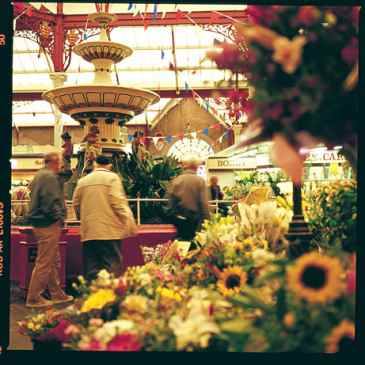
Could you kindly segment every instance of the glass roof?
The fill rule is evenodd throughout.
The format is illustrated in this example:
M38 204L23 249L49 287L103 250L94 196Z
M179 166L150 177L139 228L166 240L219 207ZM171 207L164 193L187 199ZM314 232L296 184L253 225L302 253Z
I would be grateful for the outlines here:
M141 26L130 26L113 28L110 35L112 41L122 43L132 48L134 53L116 66L119 81L121 86L160 90L176 90L177 86L182 90L188 87L194 89L216 87L218 82L229 78L229 73L216 68L215 64L209 61L202 62L207 51L213 47L214 39L223 40L223 36L203 29L194 25L177 25L173 27L175 42L178 86L176 80L175 71L170 68L170 64L174 64L171 26L150 26L146 30ZM48 55L39 52L39 46L33 41L19 37L14 37L13 48L13 86L14 92L43 92L53 87L49 74L53 67ZM26 105L15 103L14 110L14 121L16 125L52 125L54 120L51 107L47 102L39 101ZM74 53L70 65L66 72L67 78L65 85L78 85L91 82L94 76L93 71L93 65L85 61ZM244 10L244 5L180 5L176 8L185 11ZM135 117L130 124L151 122L164 107L170 99L162 99L160 103L150 107L145 114ZM82 4L64 3L64 14L84 14L96 12L95 4ZM128 13L128 4L110 4L110 13ZM158 4L158 11L176 11L175 4ZM63 120L66 125L78 125L69 116L63 115ZM56 12L56 3L43 3L52 12ZM137 8L145 12L145 4L136 4ZM113 80L117 85L117 76L113 71ZM30 3L39 8L41 3ZM152 12L153 4L150 4L148 11ZM87 40L94 40L94 36Z

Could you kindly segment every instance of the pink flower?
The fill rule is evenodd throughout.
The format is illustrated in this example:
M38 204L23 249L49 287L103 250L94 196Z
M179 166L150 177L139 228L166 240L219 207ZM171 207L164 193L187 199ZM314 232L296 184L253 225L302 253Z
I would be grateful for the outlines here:
M80 329L77 326L73 325L69 325L65 330L65 335L74 336L74 335L78 335L80 333Z
M104 350L104 348L101 343L97 340L96 339L92 339L89 343L83 344L80 345L80 349L84 351L99 351Z
M351 65L355 64L358 60L359 56L358 39L355 37L353 37L347 46L342 49L341 52L341 56L344 61L349 65Z
M142 346L138 339L136 335L128 333L124 333L116 336L108 343L107 348L108 351L139 351L142 347Z
M309 26L316 22L320 17L321 14L318 8L314 6L301 6L296 18L297 22L306 26Z

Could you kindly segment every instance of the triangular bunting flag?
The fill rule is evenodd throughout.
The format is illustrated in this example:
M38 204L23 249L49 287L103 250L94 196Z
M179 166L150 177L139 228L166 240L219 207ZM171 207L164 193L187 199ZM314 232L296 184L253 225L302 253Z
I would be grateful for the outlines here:
M131 142L133 141L133 135L128 135L128 141Z
M153 141L155 147L156 147L158 142L160 138L161 137L152 137L152 141Z
M208 136L209 132L209 129L208 128L204 128L203 130L203 134L207 136Z
M176 19L177 21L182 19L184 15L184 13L178 9L176 13Z
M146 13L145 16L143 20L144 28L145 32L147 29L149 24L149 20L147 18Z
M133 7L133 3L129 3L128 7L128 11L130 11Z
M26 14L27 16L32 17L33 13L33 10L31 5L30 4L26 12Z
M173 139L172 136L167 136L166 138L166 142L170 144L171 143Z
M159 4L155 3L153 9L153 18L156 19L157 17L157 9L158 5Z
M208 112L209 109L209 102L210 101L206 100L203 102L205 103L205 107Z
M224 138L225 137L227 132L226 132L224 133L223 133L221 137L219 139L219 143L222 143Z
M164 59L165 55L164 51L161 49L161 59Z

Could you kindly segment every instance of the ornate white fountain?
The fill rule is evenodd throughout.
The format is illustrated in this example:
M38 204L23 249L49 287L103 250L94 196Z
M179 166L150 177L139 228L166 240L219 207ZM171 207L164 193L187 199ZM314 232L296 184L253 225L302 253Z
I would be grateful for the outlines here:
M134 52L127 46L108 40L107 31L108 25L114 20L115 16L108 13L98 13L90 15L89 19L99 24L101 31L99 41L84 41L74 47L74 52L85 60L93 64L95 76L92 84L86 85L66 86L58 87L43 93L42 97L49 102L56 105L62 113L67 114L80 123L81 127L86 127L86 137L94 129L99 128L98 143L100 151L109 153L122 150L122 141L120 137L120 129L128 121L145 110L148 106L159 101L159 95L148 90L124 87L112 83L112 66L120 62ZM85 141L81 146L81 151L85 151L89 144Z

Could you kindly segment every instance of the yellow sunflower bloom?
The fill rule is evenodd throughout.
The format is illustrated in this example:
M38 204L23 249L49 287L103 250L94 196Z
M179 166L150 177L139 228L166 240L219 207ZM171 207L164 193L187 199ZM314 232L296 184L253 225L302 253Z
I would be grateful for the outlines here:
M116 300L116 296L113 290L107 289L101 289L96 292L89 296L89 297L83 304L82 309L81 307L81 312L88 312L95 309L101 309L107 304L112 302Z
M235 266L224 269L220 276L219 280L217 284L219 291L225 296L231 296L235 294L238 294L245 285L247 280L247 274L239 267Z
M297 297L304 299L311 303L319 303L323 304L336 299L343 294L344 286L343 278L344 274L340 261L336 258L321 255L315 252L304 255L298 259L294 265L288 269L287 276L287 283L290 290L295 293Z
M355 326L353 322L347 320L343 320L340 324L333 329L330 334L326 339L326 353L333 353L341 351L351 350L354 344L355 332Z

